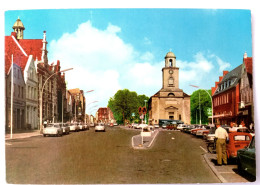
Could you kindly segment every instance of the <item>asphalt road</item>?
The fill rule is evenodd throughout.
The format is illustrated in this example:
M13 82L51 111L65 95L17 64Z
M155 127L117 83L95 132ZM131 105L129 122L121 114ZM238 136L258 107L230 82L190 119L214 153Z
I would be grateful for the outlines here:
M37 137L8 141L6 143L6 177L7 183L18 184L81 184L101 184L105 183L114 184L142 184L147 183L151 184L160 183L216 183L220 182L207 165L203 158L204 151L201 147L206 148L204 142L184 133L171 131L163 131L159 133L152 148L145 150L134 150L131 146L131 137L140 133L136 130L125 130L118 127L113 128L108 128L105 133L100 132L96 133L93 129L86 131L75 133L61 137Z

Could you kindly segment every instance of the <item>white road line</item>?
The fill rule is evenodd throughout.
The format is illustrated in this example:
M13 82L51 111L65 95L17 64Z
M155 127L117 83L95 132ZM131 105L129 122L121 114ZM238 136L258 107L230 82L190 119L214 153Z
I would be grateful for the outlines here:
M201 146L200 147L203 151L207 153L208 151Z

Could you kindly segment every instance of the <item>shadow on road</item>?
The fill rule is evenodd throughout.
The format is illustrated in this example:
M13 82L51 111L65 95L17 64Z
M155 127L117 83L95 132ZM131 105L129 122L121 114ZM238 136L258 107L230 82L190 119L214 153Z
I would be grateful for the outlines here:
M237 174L244 178L250 182L252 182L256 181L256 177L250 174L245 171L240 171L236 168L231 169Z

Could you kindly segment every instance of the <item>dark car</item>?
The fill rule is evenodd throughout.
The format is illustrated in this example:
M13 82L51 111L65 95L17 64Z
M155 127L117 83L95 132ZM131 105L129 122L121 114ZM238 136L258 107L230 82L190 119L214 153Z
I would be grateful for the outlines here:
M249 146L243 149L238 150L237 153L237 160L238 170L241 171L246 171L251 174L251 175L256 176L256 168L255 151L255 137L253 137L251 141Z

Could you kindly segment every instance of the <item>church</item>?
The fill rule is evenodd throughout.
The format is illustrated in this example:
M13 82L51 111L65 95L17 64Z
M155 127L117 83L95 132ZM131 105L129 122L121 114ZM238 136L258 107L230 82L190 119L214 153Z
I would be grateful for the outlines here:
M184 93L182 89L179 89L179 69L176 65L176 55L172 52L168 52L165 57L165 65L162 69L162 87L157 93L150 97L148 102L149 116L149 124L159 124L163 120L178 120L183 122L186 124L190 124L190 97L188 94Z

